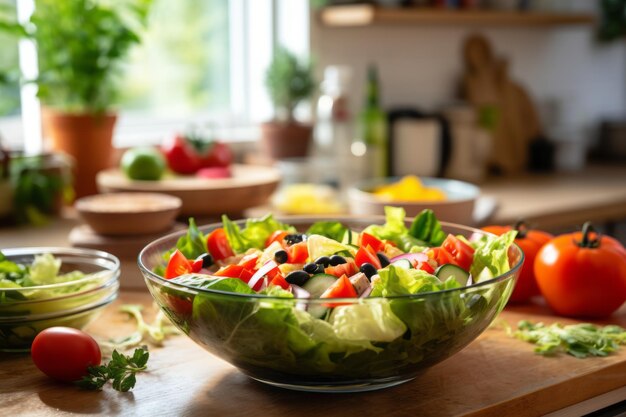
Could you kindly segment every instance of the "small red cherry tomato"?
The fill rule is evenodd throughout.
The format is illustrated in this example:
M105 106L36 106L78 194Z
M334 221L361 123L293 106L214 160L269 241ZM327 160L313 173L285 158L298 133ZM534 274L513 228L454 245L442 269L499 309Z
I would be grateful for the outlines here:
M33 341L31 348L31 356L38 369L48 376L59 381L72 382L76 381L87 375L89 366L98 366L101 362L101 352L97 343L91 336L80 330L66 327L51 327L39 333Z

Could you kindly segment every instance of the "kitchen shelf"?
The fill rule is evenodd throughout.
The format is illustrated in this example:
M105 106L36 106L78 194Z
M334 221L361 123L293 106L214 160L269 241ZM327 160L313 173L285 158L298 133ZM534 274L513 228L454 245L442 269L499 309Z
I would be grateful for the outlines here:
M322 9L320 13L321 21L328 27L349 27L368 26L377 24L394 25L410 24L447 25L467 25L512 26L535 26L588 25L594 23L596 17L592 14L578 13L555 13L508 11L476 10L446 10L423 8L384 8L366 4L359 4L355 5L332 6Z

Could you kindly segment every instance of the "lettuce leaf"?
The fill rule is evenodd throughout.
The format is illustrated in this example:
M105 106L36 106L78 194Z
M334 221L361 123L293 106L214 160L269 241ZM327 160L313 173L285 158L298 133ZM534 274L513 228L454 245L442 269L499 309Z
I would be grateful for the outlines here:
M194 218L189 218L189 226L186 234L179 238L176 244L176 248L180 250L184 254L187 259L195 259L203 254L207 253L207 246L206 237L198 228ZM168 260L173 250L164 255L164 259Z
M370 225L363 231L378 238L393 241L396 245L400 245L402 243L401 238L408 235L408 230L405 225L405 221L406 213L404 209L400 207L385 206L385 224L381 225Z
M502 235L497 237L484 236L479 240L472 243L475 247L474 259L470 268L470 272L475 279L479 282L504 274L510 270L508 254L508 250L515 240L516 231L509 231Z
M400 337L406 332L407 328L405 324L394 314L390 307L388 300L380 299L365 303L340 306L334 308L329 321L336 335L342 340L355 341L390 342Z
M263 249L266 241L273 232L280 230L295 232L295 228L277 221L271 214L258 219L248 219L243 230L237 224L232 221L225 215L221 216L227 238L232 248L235 253L242 253L251 248Z
M349 229L341 223L337 221L322 221L314 223L307 231L306 234L311 235L315 234L319 235L341 242Z
M442 244L446 237L446 233L442 229L440 224L432 210L428 209L424 209L418 216L416 216L409 230L409 235L418 240L424 242L429 246L438 246Z
M316 259L322 256L330 256L337 253L344 252L350 253L350 256L354 256L356 249L351 246L342 244L335 240L319 235L309 235L307 239L307 248L310 259Z
M414 220L409 229L405 225L406 211L400 207L385 206L385 212L386 221L384 225L370 225L364 231L377 237L377 238L392 241L397 246L405 252L421 252L425 247L439 246L445 239L446 235L443 231L439 222L436 218L432 210L428 209L423 210Z
M379 279L372 280L372 288L371 297L386 297L412 294L442 290L442 283L437 277L422 270L414 269L406 269L392 265L378 271Z
M244 294L255 294L256 292L252 289L243 281L238 278L220 277L216 277L200 274L185 274L172 279L170 281L180 284L198 288L209 289L220 291Z

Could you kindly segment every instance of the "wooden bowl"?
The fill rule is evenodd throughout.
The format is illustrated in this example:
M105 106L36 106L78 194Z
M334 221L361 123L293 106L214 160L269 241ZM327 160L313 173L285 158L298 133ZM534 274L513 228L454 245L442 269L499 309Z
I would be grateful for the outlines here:
M130 192L128 193L118 193L100 194L81 198L76 201L75 206L81 217L96 233L104 235L137 235L161 232L170 229L183 204L179 198L159 193L140 193Z
M474 225L476 221L474 214L475 205L480 193L480 189L472 184L456 180L423 177L419 178L425 186L439 189L446 193L447 199L443 201L386 201L379 198L371 192L376 187L398 181L400 179L391 177L367 181L356 185L348 190L348 201L351 215L383 215L385 206L403 207L406 211L407 216L414 217L426 208L432 209L439 220L464 225Z
M158 181L136 181L130 180L118 169L112 169L103 171L98 174L97 180L100 192L138 191L162 193L178 197L182 200L181 215L188 216L220 216L224 214L232 214L241 215L245 209L266 204L280 182L281 177L278 169L271 167L251 165L232 165L232 178L214 179L201 178L192 176L177 176L169 175Z

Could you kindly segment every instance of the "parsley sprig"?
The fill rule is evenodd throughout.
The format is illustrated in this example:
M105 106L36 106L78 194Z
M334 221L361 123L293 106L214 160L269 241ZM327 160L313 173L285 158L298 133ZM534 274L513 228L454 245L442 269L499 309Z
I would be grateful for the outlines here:
M147 362L149 358L149 352L143 348L136 348L132 356L127 356L120 353L115 349L112 353L111 360L105 365L95 366L89 367L87 376L76 382L79 387L88 390L101 390L107 382L112 381L112 386L116 391L126 392L133 388L136 382L136 373L147 370Z
M555 323L547 326L542 323L532 323L526 320L518 322L518 331L508 333L519 339L535 344L535 353L547 356L553 356L563 352L578 358L584 358L590 356L606 356L619 349L619 345L626 345L626 329L616 325L598 326L593 324L585 323L566 325Z

